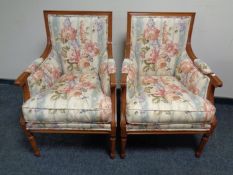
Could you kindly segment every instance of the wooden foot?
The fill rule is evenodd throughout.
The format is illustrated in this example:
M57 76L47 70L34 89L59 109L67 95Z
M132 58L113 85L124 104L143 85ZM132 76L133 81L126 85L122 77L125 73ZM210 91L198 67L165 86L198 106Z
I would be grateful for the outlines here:
M116 137L115 136L111 136L110 139L110 155L111 159L114 159L115 157L115 149L116 141Z
M28 133L30 134L26 134L28 135L28 139L31 145L34 152L34 155L39 157L40 155L40 151L37 146L35 138L32 133Z
M40 155L40 150L38 149L34 135L28 130L26 128L26 124L24 119L21 115L20 120L20 124L29 141L29 142L31 145L34 152L34 155L39 157Z
M120 156L123 160L125 158L126 154L125 150L127 141L127 137L122 137L121 140L121 149Z
M196 151L195 156L198 158L200 158L201 155L205 146L208 141L210 134L204 134L201 139L200 143Z

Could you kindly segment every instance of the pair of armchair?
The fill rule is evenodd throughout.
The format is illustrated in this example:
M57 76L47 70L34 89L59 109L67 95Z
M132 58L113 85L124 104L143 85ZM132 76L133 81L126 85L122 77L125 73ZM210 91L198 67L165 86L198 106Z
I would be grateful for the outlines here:
M116 69L114 60L112 56L112 12L48 11L44 12L47 40L47 46L42 56L34 61L17 79L15 83L23 88L24 101L20 123L33 149L35 155L40 155L33 133L67 133L90 134L108 134L110 138L110 157L115 158L116 127L115 96L116 79L115 75ZM196 154L198 158L216 125L214 101L214 88L222 86L222 82L211 70L206 63L196 58L191 48L191 36L195 13L140 13L128 13L127 37L124 62L123 60L121 85L122 89L121 100L121 116L120 120L121 136L121 157L124 159L127 136L131 134L204 134Z

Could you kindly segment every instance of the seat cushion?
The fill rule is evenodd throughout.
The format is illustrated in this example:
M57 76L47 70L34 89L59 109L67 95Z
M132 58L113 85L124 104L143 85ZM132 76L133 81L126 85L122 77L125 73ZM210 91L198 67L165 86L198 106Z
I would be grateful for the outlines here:
M215 108L209 101L198 96L187 90L175 77L171 76L145 76L141 78L140 83L140 87L138 87L138 91L134 97L130 99L127 99L127 109L126 114L128 124L151 124L155 126L167 124L187 124L210 123L215 113Z
M104 95L101 89L99 78L97 74L82 74L76 75L71 73L61 76L51 89L42 92L34 96L28 100L23 104L23 112L26 122L45 123L60 123L70 123L74 122L79 123L107 123L111 122L111 116L112 112L111 105L111 101L110 97Z

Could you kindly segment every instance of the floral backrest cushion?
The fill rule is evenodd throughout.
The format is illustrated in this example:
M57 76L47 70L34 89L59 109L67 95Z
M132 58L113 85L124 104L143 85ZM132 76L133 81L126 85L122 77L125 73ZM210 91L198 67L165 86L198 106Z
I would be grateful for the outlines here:
M185 48L191 20L191 16L181 16L183 17L175 16L132 16L131 22L130 41L131 39L130 57L136 59L138 65L139 71L139 75L145 76L146 75L165 75L169 76L174 75L177 60L182 52Z
M77 71L84 72L88 72L93 71L98 73L99 65L100 62L108 58L107 52L108 30L108 16L103 15L99 16L93 15L55 15L51 14L48 16L49 28L53 47L56 51L60 57L62 61L63 72L66 73Z

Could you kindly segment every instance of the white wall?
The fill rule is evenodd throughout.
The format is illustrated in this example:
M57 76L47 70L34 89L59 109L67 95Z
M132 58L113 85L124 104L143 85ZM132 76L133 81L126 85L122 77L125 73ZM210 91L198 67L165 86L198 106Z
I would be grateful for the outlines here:
M42 12L44 9L51 10L100 10L113 11L113 54L118 63L118 70L120 70L121 63L123 55L123 47L126 31L126 19L127 11L189 11L197 13L192 40L193 49L198 57L208 62L212 68L222 79L225 87L217 89L216 94L217 96L233 98L233 77L233 20L231 19L233 16L233 0L227 0L145 0L60 0L10 0L0 0L0 78L7 79L15 79L21 72L33 59L38 57L42 52L46 43L46 39Z

